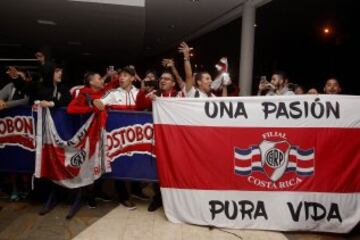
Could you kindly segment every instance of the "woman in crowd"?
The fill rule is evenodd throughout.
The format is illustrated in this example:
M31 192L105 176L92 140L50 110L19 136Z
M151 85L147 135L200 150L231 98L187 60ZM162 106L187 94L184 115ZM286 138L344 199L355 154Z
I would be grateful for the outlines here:
M49 80L45 81L43 84L38 87L37 94L36 96L37 100L40 100L39 106L52 108L53 107L58 107L67 106L71 99L70 93L68 88L62 83L63 73L63 69L59 67L54 67L52 71L51 77L52 77L51 81Z
M211 91L212 76L208 72L204 71L193 74L190 59L190 53L192 49L184 42L180 43L179 51L184 55L185 81L185 85L183 89L186 97L203 98L212 97L216 97ZM227 96L227 87L222 86L222 96Z

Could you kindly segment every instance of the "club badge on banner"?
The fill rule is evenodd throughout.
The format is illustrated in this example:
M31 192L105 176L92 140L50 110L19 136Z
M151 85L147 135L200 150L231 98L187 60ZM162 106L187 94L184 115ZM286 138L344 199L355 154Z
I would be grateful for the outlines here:
M158 169L165 212L168 219L173 222L232 228L259 229L287 231L316 231L344 233L349 231L360 221L360 113L356 108L360 100L359 96L324 95L310 96L251 97L192 99L157 99L153 106L154 126Z
M38 112L36 141L37 145L35 169L35 177L42 178L47 178L67 188L76 188L88 185L92 183L104 173L110 171L110 164L105 162L105 149L103 145L105 134L106 112L101 112L92 115L70 140L65 141L59 135L50 112L49 108L39 108Z

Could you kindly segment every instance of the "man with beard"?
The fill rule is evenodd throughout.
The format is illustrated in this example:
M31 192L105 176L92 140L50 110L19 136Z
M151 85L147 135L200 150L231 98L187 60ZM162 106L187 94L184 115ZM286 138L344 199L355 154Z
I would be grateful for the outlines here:
M285 72L279 71L277 71L273 73L270 84L268 81L264 80L260 81L258 93L258 95L264 95L268 96L279 95L294 95L294 92L290 90L289 89L287 85L288 85L288 79Z

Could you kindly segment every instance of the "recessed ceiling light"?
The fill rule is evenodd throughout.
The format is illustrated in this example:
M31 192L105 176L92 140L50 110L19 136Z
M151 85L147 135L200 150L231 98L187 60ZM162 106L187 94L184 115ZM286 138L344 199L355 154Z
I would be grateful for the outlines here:
M170 29L175 29L176 27L176 25L174 24L172 24L168 26Z
M56 22L50 20L38 19L37 22L38 24L47 25L54 25L52 26L56 25Z
M195 3L200 2L200 0L188 0L191 2Z
M93 3L104 4L119 5L130 6L141 7L145 7L145 0L69 0L67 1L76 2Z
M88 52L84 52L83 54L82 52L82 55L87 56L91 56L92 54Z

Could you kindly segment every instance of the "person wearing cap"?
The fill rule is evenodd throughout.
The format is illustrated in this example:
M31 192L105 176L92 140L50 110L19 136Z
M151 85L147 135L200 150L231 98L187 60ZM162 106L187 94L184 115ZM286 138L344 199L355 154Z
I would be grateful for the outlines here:
M136 110L136 100L139 90L133 86L133 82L135 78L136 73L134 68L128 66L120 69L119 79L119 83L120 87L116 89L110 91L101 98L97 99L93 101L94 106L100 111L105 110L105 108L116 110Z
M133 84L136 74L134 67L126 66L119 71L119 83L120 87L111 91L110 91L101 98L93 100L93 104L98 111L102 111L106 109L117 110L124 110L131 111L136 110L136 103L139 91ZM132 210L136 208L135 204L130 200L130 196L126 188L125 182L121 180L116 180L115 184L119 197L119 203L130 210ZM142 189L138 183L132 183L132 190L135 197L143 200L147 200L147 197L142 193Z

